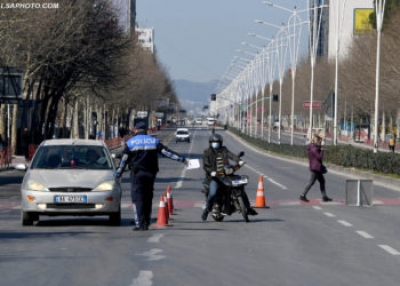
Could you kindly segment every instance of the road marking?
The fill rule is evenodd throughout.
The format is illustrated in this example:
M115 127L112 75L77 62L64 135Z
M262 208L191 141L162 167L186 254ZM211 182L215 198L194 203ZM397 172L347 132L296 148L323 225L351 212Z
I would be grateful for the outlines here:
M356 231L356 233L357 233L361 236L368 239L373 239L374 237L366 232L364 231Z
M312 207L316 210L322 210L322 208L318 206L314 206Z
M153 276L154 276L152 271L142 270L139 272L139 276L137 278L133 279L132 284L129 286L150 286L153 284L152 281Z
M346 221L342 220L338 220L339 223L347 227L352 227L352 224Z
M157 261L165 258L165 256L159 254L163 252L161 251L163 250L155 248L148 251L144 252L141 254L139 254L139 255L147 257L147 260L150 261Z
M182 187L183 181L185 177L186 173L186 167L184 167L181 173L181 175L179 180L177 183L176 182L175 189L180 189ZM191 140L189 151L189 155L192 154L193 142L193 140ZM189 159L189 156L188 157Z
M298 201L290 201L286 202L282 202L278 205L285 206L295 206L300 205L302 204Z
M324 212L325 215L329 217L335 217L337 216L333 214L328 212Z
M395 249L387 245L377 245L380 247L390 254L395 255L400 255L400 252L399 252Z
M275 181L271 178L265 175L258 171L254 168L249 166L249 165L246 164L245 167L249 168L249 169L258 174L262 176L273 184L277 185L279 187L284 190L287 190L287 187Z
M165 235L163 234L157 234L155 235L154 235L147 240L148 242L155 243L159 243L161 238Z

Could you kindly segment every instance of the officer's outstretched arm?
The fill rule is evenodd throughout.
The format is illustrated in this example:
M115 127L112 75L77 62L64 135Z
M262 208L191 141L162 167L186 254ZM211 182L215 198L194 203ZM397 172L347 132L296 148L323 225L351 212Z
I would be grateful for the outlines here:
M122 156L121 160L119 164L119 167L117 168L116 175L118 178L121 177L122 174L126 166L127 160L129 156L128 154L124 153Z
M185 157L184 157L173 151L167 148L167 147L160 143L159 145L159 149L158 149L160 154L167 158L181 162L186 162Z

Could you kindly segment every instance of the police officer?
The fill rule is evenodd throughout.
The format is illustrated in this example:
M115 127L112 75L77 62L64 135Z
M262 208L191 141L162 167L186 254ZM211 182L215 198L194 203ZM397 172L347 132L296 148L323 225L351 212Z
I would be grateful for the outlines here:
M146 123L140 122L135 125L134 136L127 140L118 169L117 168L116 177L120 178L127 164L129 165L131 181L131 197L132 201L136 206L138 221L133 230L148 230L151 217L153 193L156 175L159 170L158 157L158 153L170 159L185 163L186 166L188 162L186 158L169 149L161 143L158 138L148 135L146 131Z

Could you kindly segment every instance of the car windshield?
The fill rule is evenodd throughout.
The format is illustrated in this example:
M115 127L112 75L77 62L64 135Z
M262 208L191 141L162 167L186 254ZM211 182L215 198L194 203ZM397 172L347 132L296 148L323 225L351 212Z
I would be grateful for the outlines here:
M188 131L180 130L178 130L177 133L177 135L187 135L188 133Z
M111 159L106 149L102 146L74 145L73 146L69 145L53 145L49 146L41 146L37 151L31 164L31 169L56 169L60 168L67 169L73 168L88 169L112 169L113 167Z

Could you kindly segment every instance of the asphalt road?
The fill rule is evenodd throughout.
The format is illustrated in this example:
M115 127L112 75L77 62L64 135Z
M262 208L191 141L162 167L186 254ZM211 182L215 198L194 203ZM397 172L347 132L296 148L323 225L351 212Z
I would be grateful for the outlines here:
M220 222L209 220L203 223L200 218L205 199L201 192L202 169L186 170L181 163L160 157L160 172L156 183L152 217L156 220L159 209L159 197L171 185L175 210L169 221L169 227L158 227L156 222L145 232L133 232L130 223L132 216L130 201L128 173L123 176L124 193L122 204L122 227L110 227L106 217L92 218L42 217L39 223L31 227L22 227L19 219L20 207L18 187L23 175L17 171L0 172L0 285L119 285L124 286L165 285L333 285L393 286L399 285L400 247L398 222L400 217L400 193L396 186L374 182L374 205L370 207L346 206L346 179L358 179L357 175L331 169L326 176L328 195L335 199L331 203L323 203L317 185L309 193L310 203L299 202L298 198L309 178L307 163L271 156L244 144L224 130L219 132L224 136L225 144L234 152L245 151L246 166L239 171L250 176L250 181L247 190L251 203L255 201L259 181L262 177L266 204L271 208L258 208L259 215L246 224L238 213ZM175 143L170 133L159 134L160 138L172 149L191 158L201 158L210 134L209 129L193 129L193 139L191 143Z

